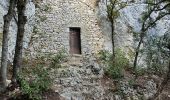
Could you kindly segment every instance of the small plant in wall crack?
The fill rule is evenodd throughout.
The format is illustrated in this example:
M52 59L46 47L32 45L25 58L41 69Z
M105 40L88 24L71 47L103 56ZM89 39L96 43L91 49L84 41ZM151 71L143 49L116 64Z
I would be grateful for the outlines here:
M61 61L63 61L66 57L67 55L65 50L64 49L60 51L53 57L52 58L51 67L54 68L60 68L62 66L60 65Z
M47 18L44 14L43 16L39 16L41 22L45 22L43 21L47 20Z
M35 34L39 32L39 30L35 25L33 28L33 33L35 33Z
M46 4L44 7L43 11L48 12L49 12L53 9L52 8L50 4Z

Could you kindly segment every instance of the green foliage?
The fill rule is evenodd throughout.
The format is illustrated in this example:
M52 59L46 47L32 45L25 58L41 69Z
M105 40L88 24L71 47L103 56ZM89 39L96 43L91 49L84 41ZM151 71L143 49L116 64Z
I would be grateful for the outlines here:
M61 64L61 60L62 62L66 56L66 54L65 50L63 50L59 51L54 57L52 57L51 67L54 68L60 68L61 67L60 62Z
M43 21L47 20L47 17L45 16L41 16L39 17L41 22L45 22Z
M0 32L0 39L4 38L3 37L3 33Z
M134 79L130 79L128 82L128 85L132 87L135 83L135 80Z
M157 74L163 74L164 72L164 66L168 66L163 64L164 65L161 65L160 60L156 59L153 59L152 64L153 65L149 68L150 72Z
M113 6L111 5L107 5L107 12L109 20L112 21L116 19L119 15L119 12L111 7Z
M35 3L34 1L35 7L35 8L39 8L41 11L50 12L52 9L51 5L49 4L40 5L42 4L37 1Z
M38 28L35 26L33 28L33 33L35 33L35 34L39 32Z
M117 79L123 77L122 68L123 67L112 66L111 68L111 66L106 70L106 74L110 75L113 79Z
M112 58L112 54L109 52L105 50L101 50L98 54L99 54L99 58L102 62L103 60L103 63L105 63L109 62Z
M142 16L140 20L142 23L143 21L144 23L145 19L146 21L149 15L148 14L150 13L146 12L144 12L143 11Z
M150 4L153 3L154 0L146 0L145 2L146 4Z
M52 10L52 6L51 8L50 4L46 4L48 5L45 5L43 11L48 12Z
M110 22L113 23L114 20L115 22L116 18L118 18L119 14L120 16L119 11L127 6L127 3L126 2L122 2L118 0L109 0L109 4L107 4L107 14L109 15L107 15Z
M147 32L152 28L154 28L157 24L158 20L159 21L166 16L169 15L169 11L166 10L167 6L168 8L170 7L169 4L170 2L156 0L148 0L146 3L147 7L146 5L147 10L144 13L143 11L143 15L141 19L142 24L140 32L140 35L137 37L140 39L137 46L136 51L134 62L134 68L136 71L136 68L138 57L140 55L139 53L141 45L144 43L145 36L146 37L148 36ZM155 16L151 16L154 14L156 14ZM151 59L148 60L151 61ZM151 35L154 33L150 34Z
M148 73L163 74L165 71L167 65L168 67L168 59L170 55L169 56L169 51L166 47L166 46L169 41L166 40L167 35L165 38L164 36L162 37L157 36L153 35L149 37L148 38L146 48L145 47L144 53L147 55L145 61L147 62L148 72Z
M41 100L41 96L42 92L47 90L51 87L52 83L52 79L49 74L49 69L45 69L42 64L38 64L37 66L34 66L34 68L24 68L19 77L20 84L21 86L21 90L23 95L28 95L29 99L36 100Z
M124 53L119 49L117 49L115 53L115 58L114 62L113 59L112 54L107 51L103 51L99 52L100 58L106 66L105 71L106 74L110 76L114 79L121 78L123 75L123 71L126 66L127 68L129 63L127 58L126 58Z
M19 78L21 90L22 94L28 96L28 99L35 100L41 100L42 93L43 91L47 91L52 85L54 79L53 79L51 75L54 74L51 71L56 68L60 67L60 64L63 60L66 55L64 51L64 50L60 51L55 55L53 54L48 54L43 56L37 57L38 58L32 61L25 60L26 65L22 68L22 72L20 72L20 74Z
M136 76L140 76L144 75L147 71L146 70L148 69L144 68L139 68L135 70L135 72Z
M140 33L138 32L133 32L133 35L134 41L139 41L139 37Z

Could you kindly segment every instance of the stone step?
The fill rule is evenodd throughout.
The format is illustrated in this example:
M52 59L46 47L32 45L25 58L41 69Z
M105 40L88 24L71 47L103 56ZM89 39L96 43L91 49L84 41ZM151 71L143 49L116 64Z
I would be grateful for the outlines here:
M55 89L55 91L65 91L63 90L72 91L77 91L82 92L95 89L96 88L97 90L98 87L102 87L101 84L96 84L98 83L94 84L84 85L80 84L72 86L65 86L58 84L57 83L54 87L53 85L53 89Z
M71 87L67 86L69 87L64 87L64 86L56 88L58 89L58 92L66 92L73 91L71 93L77 92L82 93L89 93L89 91L100 91L102 87L103 86L98 85L94 86L95 85L89 85L85 86L71 86L73 87L69 86ZM57 91L57 90L56 89L56 91Z
M84 59L83 61L83 56L82 55L78 55L74 54L75 55L71 55L66 58L68 60L66 62L62 63L61 64L62 69L64 67L73 66L78 67L82 67L83 65Z
M71 67L58 68L55 76L58 77L62 78L65 77L75 77L79 76L77 77L83 76L87 76L88 77L92 75L99 75L94 72L93 73L93 69L84 67L79 67L69 66Z
M93 79L97 80L95 79L99 79L103 76L92 75L90 76L86 76L74 77L70 77L60 78L56 78L56 80L59 79L63 79L68 80L71 79L69 80L73 79L77 79L78 78L84 80Z
M69 58L70 57L82 58L84 56L80 54L69 54Z
M81 67L83 66L83 63L78 61L66 61L68 62L61 63L61 68L70 66Z
M86 75L86 70L82 68L70 67L69 68L65 68L61 69L61 68L57 70L56 77L61 77L59 78L68 77L80 77L80 75Z
M71 55L67 57L68 61L78 61L82 62L83 60L83 56L82 55L74 54L72 55Z
M64 71L56 72L56 74L54 74L54 77L57 78L73 78L78 77L76 78L86 77L90 78L92 76L102 77L102 75L95 75L95 74L91 72L92 73L86 73L88 72L81 70L83 71L78 70L80 71L76 71L72 72L63 70Z
M83 86L89 86L90 85L95 86L99 84L100 82L100 80L97 76L93 77L95 76L91 77L87 77L89 78L85 77L78 77L80 78L76 77L64 78L59 78L55 80L55 83L63 86L68 86L66 87L70 86L68 87L73 86L80 86L78 85Z
M74 89L73 88L63 88L62 91L58 91L59 94L61 94L61 95L65 95L66 98L67 96L71 98L68 98L68 100L71 100L74 99L74 100L100 100L100 97L102 97L104 93L103 93L103 90L102 87L99 86L96 86L96 87L95 86L88 86L88 87L75 87ZM89 99L88 97L94 97L95 96L95 99ZM78 99L79 97L81 97L81 99ZM72 98L72 99L69 99ZM100 93L100 95L99 94ZM96 98L96 97L98 97Z
M100 85L100 81L92 81L94 82L90 81L77 81L79 82L73 81L68 81L70 80L66 81L60 80L59 81L55 81L56 84L61 85L65 87L69 87L78 86L96 86Z

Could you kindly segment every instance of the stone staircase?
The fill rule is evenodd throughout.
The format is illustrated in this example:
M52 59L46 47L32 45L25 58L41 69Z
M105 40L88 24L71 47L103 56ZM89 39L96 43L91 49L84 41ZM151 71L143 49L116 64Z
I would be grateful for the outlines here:
M55 85L54 87L56 92L57 92L67 100L101 100L102 97L104 92L102 88L100 79L103 75L103 70L95 60L96 59L90 59L82 57L84 56L78 55L73 55L69 57L68 57L66 62L65 62L61 64L61 68L58 69L55 76L56 76L55 81Z

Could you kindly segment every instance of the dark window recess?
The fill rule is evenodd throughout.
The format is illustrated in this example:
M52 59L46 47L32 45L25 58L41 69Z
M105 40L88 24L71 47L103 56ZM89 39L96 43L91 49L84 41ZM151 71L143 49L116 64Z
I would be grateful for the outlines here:
M70 54L81 54L81 41L80 32L80 28L75 27L77 28L74 27L72 28L70 28L70 42L69 40L70 44Z

